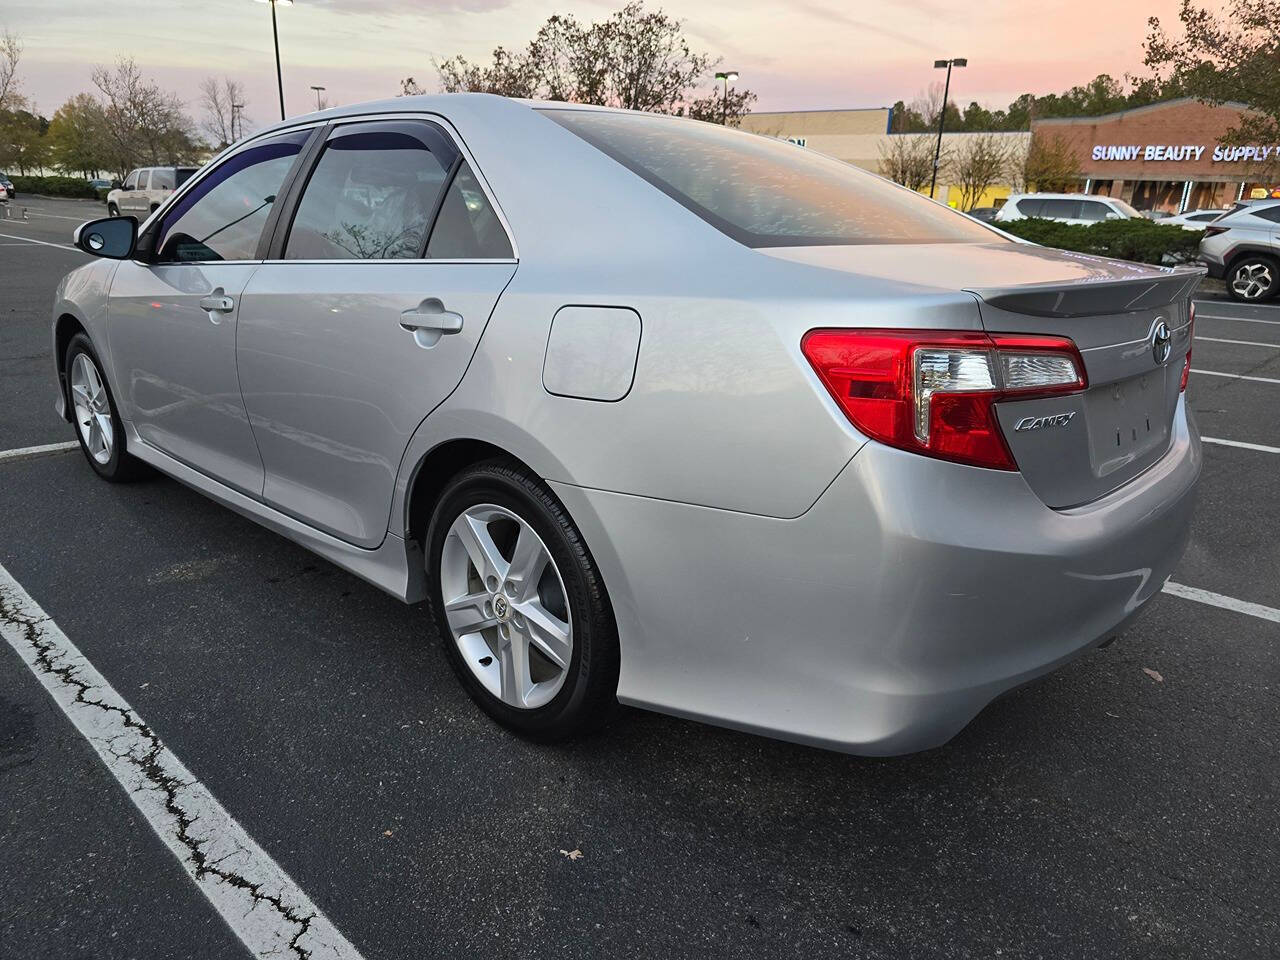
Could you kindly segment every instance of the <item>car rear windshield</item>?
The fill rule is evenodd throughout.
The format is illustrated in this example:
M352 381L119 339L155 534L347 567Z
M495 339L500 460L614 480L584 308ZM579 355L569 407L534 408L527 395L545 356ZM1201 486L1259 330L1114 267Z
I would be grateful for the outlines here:
M851 165L815 153L797 145L704 122L652 115L558 108L542 110L545 115L611 157L732 238L750 247L911 243L1004 242L999 234L932 201Z

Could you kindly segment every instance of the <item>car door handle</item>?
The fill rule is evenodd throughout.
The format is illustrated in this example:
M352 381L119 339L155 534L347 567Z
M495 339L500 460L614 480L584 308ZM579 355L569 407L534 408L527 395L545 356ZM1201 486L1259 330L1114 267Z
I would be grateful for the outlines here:
M215 312L228 313L234 310L235 302L232 297L223 295L213 295L202 298L199 302L200 308L206 311Z
M399 325L408 332L424 331L435 332L441 335L461 333L465 319L459 313L445 310L441 301L433 298L414 308L402 312Z

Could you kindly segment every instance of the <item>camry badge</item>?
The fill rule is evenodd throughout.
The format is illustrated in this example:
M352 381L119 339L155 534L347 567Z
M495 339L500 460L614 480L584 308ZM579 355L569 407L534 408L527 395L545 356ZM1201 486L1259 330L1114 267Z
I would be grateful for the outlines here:
M1015 432L1025 432L1039 430L1047 428L1064 427L1068 426L1076 415L1075 410L1066 413L1037 417L1025 417L1017 421L1014 426Z

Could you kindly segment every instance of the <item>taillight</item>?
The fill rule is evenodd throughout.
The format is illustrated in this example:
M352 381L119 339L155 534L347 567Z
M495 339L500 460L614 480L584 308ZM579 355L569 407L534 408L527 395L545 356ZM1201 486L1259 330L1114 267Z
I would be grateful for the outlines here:
M1083 362L1072 340L1060 337L969 332L871 329L828 329L809 331L801 341L804 354L850 421L864 434L886 444L943 459L995 469L1018 469L998 423L994 405L1003 399L1023 399L1079 391L1086 387Z
M1194 302L1190 302L1189 307L1188 344L1188 348L1181 377L1180 392L1185 391L1188 383L1194 338L1195 306Z

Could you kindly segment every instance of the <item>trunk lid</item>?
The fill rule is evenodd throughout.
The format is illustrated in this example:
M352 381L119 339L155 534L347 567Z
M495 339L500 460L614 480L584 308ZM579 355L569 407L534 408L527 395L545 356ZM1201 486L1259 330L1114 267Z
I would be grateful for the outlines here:
M901 285L903 294L936 290L963 291L977 298L982 325L990 333L1036 334L1069 337L1080 350L1089 387L1080 393L1041 399L1006 401L995 405L1004 435L1026 481L1048 506L1059 509L1086 504L1115 490L1157 462L1169 450L1185 357L1190 347L1190 296L1203 272L1193 268L1165 269L1018 243L771 248L770 255Z

